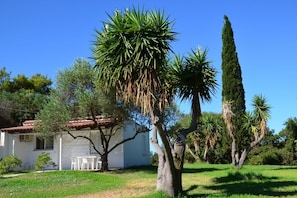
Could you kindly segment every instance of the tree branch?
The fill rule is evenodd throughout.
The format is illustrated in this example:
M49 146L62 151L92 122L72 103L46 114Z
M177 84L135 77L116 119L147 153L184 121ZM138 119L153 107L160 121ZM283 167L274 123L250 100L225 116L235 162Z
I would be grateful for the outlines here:
M119 142L109 149L108 153L109 153L113 150L118 146L121 144L122 144L133 139L135 139L138 134L147 132L150 130L146 129L137 129L133 136L130 137L123 140Z
M79 138L83 138L88 140L92 145L93 149L101 156L102 154L96 147L93 141L89 137L80 135L76 136L75 136L68 130L66 130L69 135L73 138L75 139Z

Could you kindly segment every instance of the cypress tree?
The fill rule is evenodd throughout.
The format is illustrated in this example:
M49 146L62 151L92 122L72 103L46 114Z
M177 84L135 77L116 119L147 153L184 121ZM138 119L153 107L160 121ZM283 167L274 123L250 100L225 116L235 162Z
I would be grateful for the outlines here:
M225 23L222 30L222 40L223 44L222 49L222 98L223 102L227 101L232 103L232 107L231 109L234 114L232 121L234 129L234 136L236 139L236 153L240 158L240 153L237 152L240 151L247 145L248 136L242 128L243 122L242 124L242 119L246 109L245 104L245 95L244 88L242 82L242 75L241 68L239 63L234 40L232 27L230 21L226 15L224 17Z

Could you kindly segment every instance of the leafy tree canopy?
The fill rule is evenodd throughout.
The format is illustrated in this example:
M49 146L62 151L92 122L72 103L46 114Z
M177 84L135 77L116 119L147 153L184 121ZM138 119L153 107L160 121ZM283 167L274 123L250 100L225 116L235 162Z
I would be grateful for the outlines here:
M29 78L22 74L20 74L13 78L11 78L11 72L7 72L4 66L0 71L0 108L1 116L0 127L5 127L22 124L23 121L27 119L33 119L40 109L43 104L47 99L52 81L45 76L40 74L36 74Z

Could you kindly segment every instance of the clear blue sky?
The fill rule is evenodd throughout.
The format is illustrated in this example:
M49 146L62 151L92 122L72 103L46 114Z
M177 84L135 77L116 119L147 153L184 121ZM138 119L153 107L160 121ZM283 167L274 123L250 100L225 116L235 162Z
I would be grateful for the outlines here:
M242 1L228 0L224 1L214 0L171 1L153 0L145 1L125 0L27 0L0 0L0 23L1 27L0 42L0 68L4 67L14 75L23 74L29 77L34 74L39 73L47 76L54 81L58 71L71 65L76 58L87 58L91 56L92 43L95 39L95 29L102 29L102 21L107 20L107 13L112 14L114 10L129 8L133 6L152 10L157 9L164 10L166 15L175 21L174 31L178 32L177 40L172 45L173 51L178 54L185 55L193 49L196 49L198 45L209 50L208 57L219 72L217 79L221 86L221 58L222 44L221 35L224 22L223 16L227 15L232 25L239 60L241 67L246 99L247 109L251 109L252 98L256 94L261 94L265 96L272 107L271 112L271 118L268 123L270 128L278 132L283 128L283 124L288 118L297 116L296 106L297 98L296 76L297 72L297 28L296 24L297 14L297 0L250 0ZM221 88L219 88L211 103L201 105L203 111L221 112ZM190 106L184 102L181 106L184 112L189 112Z

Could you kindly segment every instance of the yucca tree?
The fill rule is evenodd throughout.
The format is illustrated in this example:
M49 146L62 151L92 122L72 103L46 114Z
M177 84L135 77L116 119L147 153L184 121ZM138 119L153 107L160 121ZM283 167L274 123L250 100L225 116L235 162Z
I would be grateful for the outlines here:
M159 157L157 190L162 190L166 192L171 196L175 196L182 192L181 175L183 164L183 152L180 151L185 148L184 138L191 130L183 131L174 145L171 142L164 124L163 119L164 108L172 102L174 94L180 80L184 80L181 85L187 86L183 83L193 83L192 88L195 91L186 91L185 87L181 87L180 92L184 98L191 97L194 101L192 107L194 107L194 116L200 115L200 104L197 98L200 90L205 90L206 85L200 83L207 82L205 75L201 73L208 71L209 72L215 84L214 75L217 73L207 64L202 64L198 61L196 65L191 69L200 69L198 73L195 71L196 76L187 80L185 77L190 67L189 63L194 64L195 60L195 55L184 63L175 67L178 70L171 70L168 66L168 62L167 58L170 52L170 42L175 40L175 34L172 30L172 21L165 17L163 12L153 11L138 10L134 9L123 11L115 11L114 16L109 16L109 21L103 23L103 31L97 31L97 38L93 49L96 66L99 71L99 77L107 89L115 87L118 98L126 102L131 102L135 105L141 107L143 114L151 116L152 126L152 142ZM206 96L207 100L211 97L204 91L200 93ZM158 133L162 142L162 148L160 145L157 138ZM197 126L193 123L191 129ZM202 59L207 63L206 59ZM192 98L189 94L193 94Z
M177 95L183 100L189 100L191 103L191 119L190 126L180 131L180 135L176 138L174 146L174 150L176 154L175 163L175 167L177 171L178 176L176 180L181 183L181 171L183 168L184 159L184 155L186 144L185 140L188 134L197 130L198 120L201 116L201 102L208 102L211 100L211 96L215 93L217 86L217 82L215 78L217 73L214 67L211 66L211 62L207 58L207 50L201 50L201 48L196 49L198 50L194 50L186 57L175 56L174 63L172 68L173 84L177 91Z
M214 116L216 115L208 114L203 114L200 120L200 127L198 127L204 135L204 150L203 159L207 161L207 155L209 148L215 149L214 148L216 143L221 134L222 129L222 125L220 124L219 119Z
M233 162L234 168L241 168L247 156L251 149L255 147L264 138L267 133L267 121L270 116L270 107L267 103L266 98L261 95L254 96L252 105L254 109L253 112L247 112L245 115L243 126L244 129L249 132L251 141L249 143L242 151L237 151L234 148L234 153L231 154L235 156L235 162ZM233 129L232 119L234 115L231 109L232 103L226 101L223 105L223 118L227 127L227 131L232 138L234 135L234 127ZM235 143L233 140L232 147L235 147Z
M109 21L103 22L103 31L97 31L97 38L93 49L96 66L99 71L99 78L104 84L107 90L114 88L116 89L117 97L125 102L131 102L136 106L140 107L143 114L151 116L153 136L159 133L165 150L162 158L159 153L159 163L165 163L169 166L159 166L158 175L165 175L163 178L158 176L157 187L158 190L163 190L173 197L177 192L177 187L174 181L173 157L171 152L172 146L167 135L162 116L164 108L172 101L174 93L170 90L167 74L168 72L167 57L170 52L170 42L175 39L175 34L172 30L172 23L169 19L165 17L163 12L155 11L138 10L134 8L130 10L128 9L123 12L119 11L115 11L113 16L109 15ZM163 153L161 147L156 146L156 152ZM157 139L153 138L154 145L158 145Z
M186 130L182 132L185 136L190 132L197 128L197 120L201 115L201 102L208 102L211 100L211 96L215 93L217 86L217 82L215 78L217 73L217 71L211 66L211 62L207 58L207 50L201 50L199 47L196 51L193 50L186 58L177 56L175 58L173 68L173 73L175 77L174 85L178 92L178 96L183 100L190 100L191 102L192 118L190 127Z

